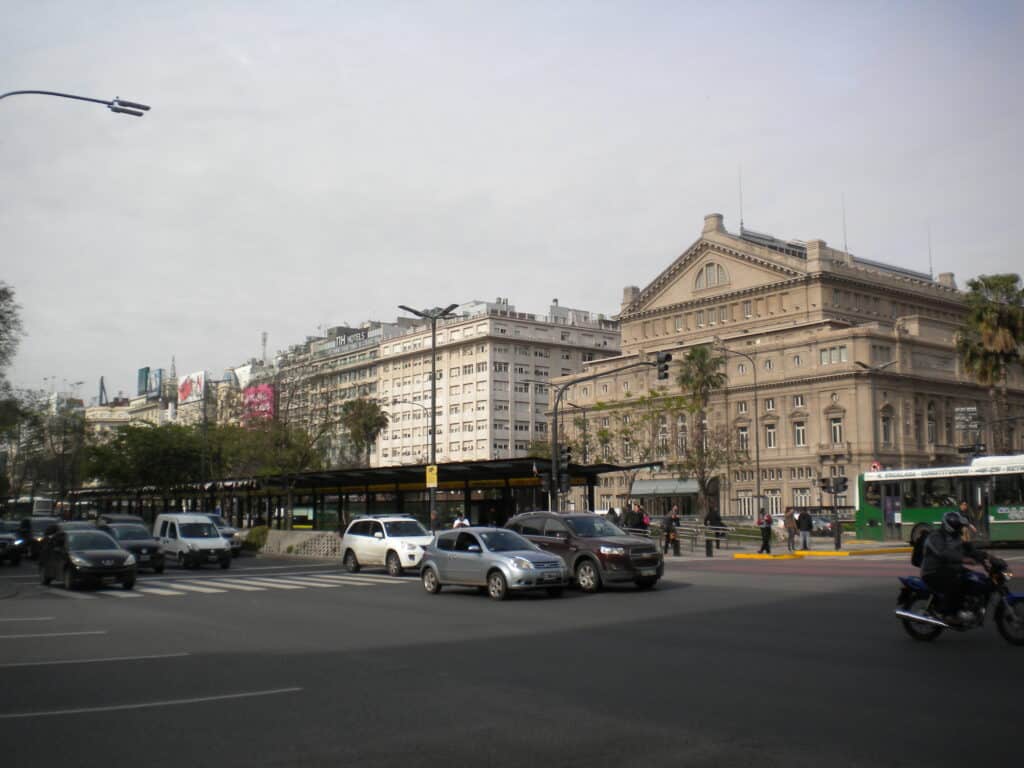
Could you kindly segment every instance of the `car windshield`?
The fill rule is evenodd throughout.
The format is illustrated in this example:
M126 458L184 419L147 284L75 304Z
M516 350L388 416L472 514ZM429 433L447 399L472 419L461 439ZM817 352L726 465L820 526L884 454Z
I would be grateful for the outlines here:
M210 523L182 523L180 526L180 533L182 538L219 538L219 535L215 527Z
M44 533L49 526L54 525L58 522L55 518L36 518L31 520L30 524L32 533Z
M86 532L85 530L67 533L68 549L72 551L89 550L117 550L119 547L112 537L103 532L98 531Z
M422 525L417 521L413 520L403 521L384 522L388 537L426 536L430 535Z
M585 538L590 538L616 536L624 536L624 532L616 526L597 516L589 517L569 517L564 520L576 535Z
M115 538L119 540L135 540L148 539L152 538L152 534L144 526L140 525L127 524L121 525L111 526L111 531Z
M496 529L482 532L478 535L490 552L503 552L523 550L534 550L539 548L520 535L508 530Z
M214 525L219 528L227 527L227 524L221 516L213 514L207 516Z

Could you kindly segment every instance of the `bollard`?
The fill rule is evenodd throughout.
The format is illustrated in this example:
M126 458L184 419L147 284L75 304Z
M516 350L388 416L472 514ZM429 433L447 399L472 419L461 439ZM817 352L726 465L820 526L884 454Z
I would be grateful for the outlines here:
M706 546L706 557L714 557L714 542L711 538L706 538L705 542Z

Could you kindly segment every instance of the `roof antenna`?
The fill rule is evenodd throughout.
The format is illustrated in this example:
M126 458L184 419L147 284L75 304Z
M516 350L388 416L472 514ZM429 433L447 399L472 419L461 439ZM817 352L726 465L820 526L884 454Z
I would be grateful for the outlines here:
M847 242L847 231L846 216L845 197L845 193L841 193L842 215L843 239L844 253L849 255L849 252Z
M931 233L930 228L930 222L928 222L927 227L928 256L929 270L929 275L930 279L934 280L932 253Z
M743 226L743 201L742 178L742 167L741 163L738 167L738 181L739 203L739 223L740 227L739 232L742 237L744 227Z

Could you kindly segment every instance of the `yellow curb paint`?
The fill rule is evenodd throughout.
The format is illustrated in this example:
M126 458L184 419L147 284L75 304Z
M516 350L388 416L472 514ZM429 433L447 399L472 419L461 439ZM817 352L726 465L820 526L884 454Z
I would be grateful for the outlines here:
M787 560L798 559L796 555L778 555L756 554L745 554L737 553L733 555L734 559L745 559L768 560Z
M801 551L795 554L796 557L846 557L850 556L851 552L842 550L836 551L815 551L810 550L806 551Z
M900 554L905 554L913 552L911 547L892 547L890 548L883 548L859 550L851 550L850 554L855 556L862 555Z

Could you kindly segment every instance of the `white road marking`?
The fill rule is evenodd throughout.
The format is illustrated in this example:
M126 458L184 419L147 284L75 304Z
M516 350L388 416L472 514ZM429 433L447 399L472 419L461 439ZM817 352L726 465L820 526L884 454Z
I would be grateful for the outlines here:
M54 589L40 588L46 594L68 598L79 599L96 599L95 595L61 589Z
M306 585L278 578L268 579L264 579L245 579L242 583L258 585L281 589L302 589L309 585Z
M182 596L186 594L185 592L162 588L150 587L139 587L136 591L146 594L152 594L166 596Z
M120 598L139 598L143 596L132 591L123 591L106 591L99 594L106 596Z
M390 577L379 577L353 576L331 575L326 574L315 578L336 580L340 583L346 583L368 585L398 584L411 583L417 583L410 581L405 581Z
M253 586L237 583L233 580L219 579L215 582L205 582L208 583L214 583L219 587L229 590L245 591L249 592L260 591L266 591L266 587L260 586Z
M62 665L98 663L144 660L150 660L185 657L191 654L182 652L176 653L151 655L129 656L96 658L41 661L6 663L0 664L0 668L9 668Z
M0 618L0 622L20 622L43 621L47 621L54 620L55 617L25 617L21 618Z
M19 639L36 638L59 637L75 636L104 635L108 632L104 630L97 630L93 631L62 632L50 633L19 634L11 635L0 635L0 639Z
M12 719L107 712L192 704L274 695L298 692L304 690L298 687L276 689L185 699L169 700L99 707L93 707L47 711L0 714L0 719Z
M321 581L311 577L304 577L300 578L296 577L291 577L288 581L289 584L299 584L310 587L329 588L336 588L344 585L335 581Z
M218 588L214 588L203 586L194 583L174 582L173 588L187 591L207 594L224 593L226 590Z

